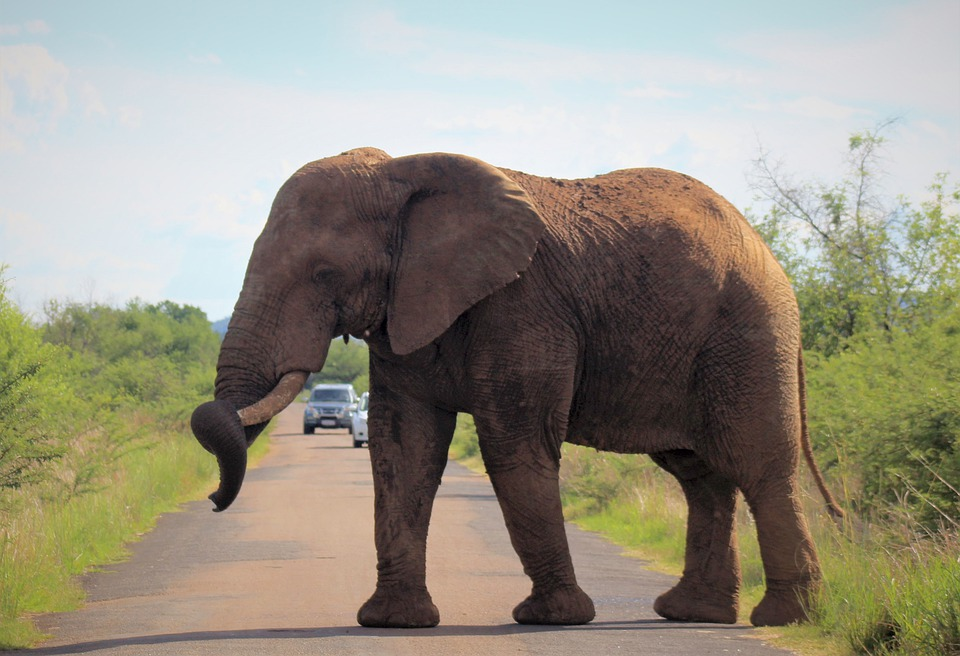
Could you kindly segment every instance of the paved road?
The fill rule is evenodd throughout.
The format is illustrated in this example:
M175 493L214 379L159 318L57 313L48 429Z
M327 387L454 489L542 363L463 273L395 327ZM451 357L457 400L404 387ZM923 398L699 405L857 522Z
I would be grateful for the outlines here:
M240 497L226 513L213 514L208 500L187 504L181 512L162 516L156 529L132 547L132 559L85 578L89 599L83 610L40 617L40 626L54 637L31 654L193 655L396 654L526 654L549 655L623 654L741 654L766 656L789 653L765 645L745 626L679 624L660 620L651 609L654 597L672 584L673 578L643 570L639 561L621 556L618 549L598 537L567 526L580 585L595 599L597 620L583 627L524 627L511 622L510 609L529 592L529 584L513 551L488 480L450 462L436 503L428 547L428 585L441 613L441 626L423 630L370 630L356 625L355 612L373 590L375 578L370 467L366 449L354 449L346 432L300 435L301 406L297 404L282 413L272 436L273 448L258 468L250 471Z

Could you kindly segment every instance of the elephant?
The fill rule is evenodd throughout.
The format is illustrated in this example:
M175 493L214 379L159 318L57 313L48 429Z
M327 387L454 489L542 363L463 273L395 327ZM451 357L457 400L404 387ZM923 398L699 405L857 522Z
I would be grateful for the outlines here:
M373 481L377 580L374 592L358 611L358 624L370 627L433 627L441 619L425 583L427 528L459 412L473 415L484 463L513 545L533 589L513 610L513 620L525 624L573 625L591 622L595 605L577 583L566 536L558 482L563 441L619 453L646 454L678 480L688 505L684 571L678 583L656 599L654 610L665 619L730 624L738 617L740 576L734 518L738 492L743 494L755 519L766 579L765 595L750 615L754 625L780 625L804 620L822 574L801 505L797 471L803 453L831 513L841 513L813 460L807 433L799 311L790 283L768 247L734 207L705 184L683 174L655 168L620 170L588 179L554 179L498 168L462 154L432 153L393 158L376 148L360 148L304 165L281 186L252 250L242 288L219 353L214 399L197 407L190 420L196 438L219 461L220 486L210 497L219 512L233 503L243 483L247 448L272 418L298 395L309 372L321 371L332 338L366 340L370 367L369 451Z

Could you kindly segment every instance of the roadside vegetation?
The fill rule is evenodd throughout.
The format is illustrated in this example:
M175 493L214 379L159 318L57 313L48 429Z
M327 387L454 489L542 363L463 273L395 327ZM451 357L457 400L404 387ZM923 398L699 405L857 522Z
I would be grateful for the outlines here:
M960 189L944 175L934 176L928 197L918 204L885 195L881 161L886 126L851 136L846 154L848 173L840 182L795 181L766 153L760 153L753 171L753 187L769 208L763 215L747 215L771 246L792 279L801 307L807 372L810 431L816 455L832 489L842 497L848 516L844 527L834 525L811 481L806 508L820 553L825 579L811 624L766 632L805 654L960 655L960 212ZM647 459L564 445L560 479L566 516L583 527L603 533L635 555L654 561L661 569L679 574L683 565L686 505L678 484ZM763 595L763 572L751 516L742 502L737 520L743 571L742 621ZM482 469L471 420L461 421L450 453Z
M193 438L188 421L197 404L212 398L220 339L202 310L169 302L149 304L134 300L119 308L97 303L47 302L41 320L30 320L9 297L8 272L0 264L0 650L27 646L42 638L29 617L34 614L75 609L84 599L77 575L126 557L125 545L149 530L161 513L176 510L179 503L200 498L216 487L217 463ZM367 352L364 343L332 342L326 369L312 382L352 382L360 393L367 390ZM259 439L250 450L251 463L266 453L268 440Z
M121 309L95 304L49 302L42 324L31 323L9 298L5 272L0 272L0 648L24 647L40 637L28 616L33 613L65 610L76 607L84 595L75 577L93 567L123 558L125 544L150 528L160 512L174 510L179 501L196 498L214 484L216 463L194 440L187 425L193 406L211 396L219 339L200 310L167 302L152 306L135 300Z

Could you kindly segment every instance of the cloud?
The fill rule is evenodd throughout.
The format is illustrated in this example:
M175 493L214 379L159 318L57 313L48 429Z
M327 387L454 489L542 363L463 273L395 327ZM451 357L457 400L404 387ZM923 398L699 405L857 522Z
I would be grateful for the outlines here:
M523 105L510 105L503 107L494 107L467 114L463 114L449 118L432 119L427 122L428 127L445 132L476 131L497 132L503 134L510 134L544 132L552 132L570 121L563 108L550 106L536 107L527 107Z
M89 117L94 115L107 116L107 110L96 87L88 81L83 81L80 86L79 92L81 103L84 109L84 116Z
M0 207L0 235L4 246L3 261L10 265L9 274L14 280L14 295L27 300L23 308L26 312L39 312L42 303L51 298L68 299L79 295L91 297L82 299L113 303L136 297L159 300L169 270L176 266L175 252L155 235L144 235L135 223L75 223L59 221L44 213L14 211Z
M143 118L143 109L137 106L129 105L123 105L118 108L118 120L122 126L132 129L136 129L141 126Z
M24 32L31 34L47 34L51 32L49 25L44 20L32 20L22 24L6 24L0 25L0 37L5 36L16 36Z
M650 52L633 53L562 46L537 41L506 38L468 31L419 26L404 22L392 12L380 12L358 16L348 30L362 35L360 43L368 52L392 57L422 74L447 78L503 81L535 86L559 82L618 83L635 85L641 89L665 89L672 83L694 83L713 86L751 84L757 78L741 68L709 60Z
M0 243L20 286L36 298L75 292L79 271L116 297L200 303L214 316L223 316L237 296L251 245L267 216L271 199L284 178L306 162L359 146L377 146L396 156L429 151L463 152L501 166L546 176L587 177L618 168L660 165L699 177L741 208L751 202L743 172L756 152L758 134L770 152L784 156L792 170L830 175L851 131L867 127L879 113L876 89L864 101L850 76L877 82L893 54L875 61L858 54L861 44L875 42L855 32L828 38L822 33L785 32L749 47L723 43L706 58L687 53L604 50L604 46L570 47L485 35L470 28L447 30L405 23L390 13L380 13L350 29L337 25L349 42L334 43L338 56L356 67L344 72L318 54L323 66L303 57L288 69L304 66L305 81L228 76L211 55L179 56L182 75L122 65L99 67L81 58L68 60L69 70L41 49L33 52L33 65L15 68L3 56L0 100L4 131L26 141L26 132L13 132L13 119L31 119L34 132L72 112L69 138L53 139L0 160L0 203L18 212L16 240L4 232L10 213L0 216ZM897 160L895 193L911 191L928 182L933 171L954 168L944 145L957 137L955 126L923 111L890 140L907 155ZM957 83L941 72L925 84L955 89ZM899 93L896 87L883 91L885 102ZM49 194L49 180L57 180L58 193ZM798 58L780 40L802 50ZM929 63L935 72L950 62ZM829 80L835 67L847 72Z
M51 32L50 27L42 20L33 20L26 22L24 26L26 31L31 34L47 34Z
M255 211L265 209L265 197L258 189L249 192L233 195L214 193L209 194L200 201L200 207L185 217L183 223L189 234L214 237L221 240L252 243L262 229L266 214Z
M854 26L844 33L799 30L771 31L750 35L737 35L725 43L732 50L748 54L755 59L764 89L785 91L823 98L830 100L855 98L860 102L882 102L894 107L910 106L955 115L960 102L960 59L957 46L957 26L960 22L960 4L953 0L934 0L879 10L872 18L876 25L860 32Z
M43 46L28 44L20 45L0 46L0 150L17 149L22 146L21 138L37 133L44 128L53 129L60 118L66 113L69 106L67 88L69 70L64 64L52 57Z
M653 100L664 100L674 98L684 98L686 94L652 85L645 85L647 86L633 88L623 93L626 97Z
M784 101L748 103L744 106L746 109L763 112L775 112L815 119L824 119L836 121L845 121L857 115L868 117L873 113L869 110L842 105L825 99L813 96L805 96Z

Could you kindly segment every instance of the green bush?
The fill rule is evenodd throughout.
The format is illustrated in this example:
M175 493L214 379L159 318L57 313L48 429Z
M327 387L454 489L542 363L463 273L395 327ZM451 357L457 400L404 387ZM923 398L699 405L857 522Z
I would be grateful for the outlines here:
M45 324L36 328L7 298L5 283L0 278L0 648L25 646L39 637L24 614L72 608L83 594L73 578L92 566L122 557L124 544L151 525L157 514L209 487L216 474L216 462L190 437L187 425L193 407L212 396L219 340L201 310L168 302L153 305L134 300L121 309L98 304L48 303Z
M4 268L0 266L0 519L17 497L8 492L43 479L54 461L63 455L67 436L62 433L54 416L58 407L65 403L64 387L53 365L61 354L59 349L43 343L35 330L15 305L6 297L6 282L2 279Z
M812 358L808 379L811 436L818 452L829 456L833 467L848 484L847 495L858 511L876 513L891 509L908 508L922 524L931 529L945 521L960 517L960 406L960 308L955 308L931 324L910 333L872 332L852 340L847 350L829 359Z

